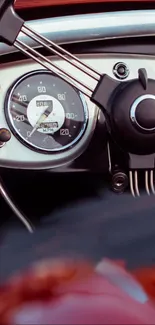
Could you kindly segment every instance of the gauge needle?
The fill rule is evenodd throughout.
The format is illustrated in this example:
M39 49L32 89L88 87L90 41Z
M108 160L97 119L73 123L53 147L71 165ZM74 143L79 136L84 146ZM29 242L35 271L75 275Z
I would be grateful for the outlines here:
M29 136L30 138L36 130L37 130L41 123L43 123L46 118L50 115L53 109L53 108L52 106L48 107L50 106L47 107L46 105L45 110L39 118L36 123L34 127Z

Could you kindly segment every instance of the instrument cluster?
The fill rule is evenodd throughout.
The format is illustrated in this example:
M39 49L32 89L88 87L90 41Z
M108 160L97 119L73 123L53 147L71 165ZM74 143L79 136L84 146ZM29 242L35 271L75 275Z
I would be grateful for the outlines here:
M41 69L40 65L28 60L1 65L0 98L0 127L2 130L7 129L11 135L8 142L0 147L0 166L5 167L28 169L42 169L59 168L63 166L68 166L76 165L80 170L85 169L85 164L82 165L82 156L87 160L87 169L91 168L91 164L96 154L96 159L102 158L101 165L109 170L111 162L108 153L108 142L106 138L106 126L104 116L98 107L90 101L88 97L59 77L45 69ZM145 56L135 55L130 56L126 55L98 54L92 55L79 55L80 59L85 62L110 76L117 81L125 82L131 79L137 78L137 70L144 66L150 78L155 78L154 58ZM61 68L65 68L66 62L53 58L54 63L58 63ZM87 79L83 81L90 87L94 88L95 84L94 80ZM74 164L80 159L79 165ZM81 78L80 71L77 76ZM73 75L75 71L71 71Z

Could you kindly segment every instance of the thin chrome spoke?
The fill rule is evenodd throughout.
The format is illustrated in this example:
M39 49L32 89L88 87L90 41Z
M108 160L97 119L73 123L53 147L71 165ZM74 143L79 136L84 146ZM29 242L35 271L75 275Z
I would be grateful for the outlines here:
M131 171L129 171L129 175L130 189L131 193L133 197L137 197L136 196L133 183L133 172Z
M135 190L138 197L140 197L139 187L138 180L138 173L136 170L134 174L135 182Z
M155 192L154 179L154 172L152 169L150 172L150 183L152 192L155 196Z
M150 196L150 192L149 181L148 170L146 170L145 173L145 186L147 194Z
M94 89L92 89L80 81L76 79L76 78L65 71L63 69L52 62L37 51L24 43L24 42L17 40L16 40L14 44L14 46L29 57L30 57L41 65L45 68L56 74L62 79L66 81L70 84L75 87L80 91L90 98L92 94L93 90ZM81 85L84 88L82 88L74 83L73 80L77 83ZM67 75L70 79L66 78ZM64 75L61 74L63 73Z
M0 180L0 194L1 194L3 198L18 218L20 220L30 233L32 233L34 232L34 228L30 221L19 209L15 204L11 198L6 188L7 187L4 187L1 177Z
M51 52L57 55L72 65L78 69L82 71L88 75L92 78L97 81L99 81L101 74L96 70L85 63L82 62L82 61L72 54L58 45L39 34L35 31L33 30L29 27L24 25L21 30L22 32L34 40L47 49ZM75 61L72 61L66 57L66 55L70 58L74 60Z

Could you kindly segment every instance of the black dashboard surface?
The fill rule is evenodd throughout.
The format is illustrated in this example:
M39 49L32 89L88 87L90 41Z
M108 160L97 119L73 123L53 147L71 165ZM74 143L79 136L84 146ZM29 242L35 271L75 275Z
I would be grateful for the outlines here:
M83 257L97 261L103 257L107 257L125 260L130 268L155 264L155 199L153 195L149 197L143 194L140 199L135 199L128 193L121 195L117 195L105 188L100 175L80 174L66 174L62 175L48 176L56 187L47 188L43 184L41 193L37 192L36 199L34 197L34 191L37 187L33 182L27 179L22 188L18 185L18 195L21 191L21 197L20 202L27 211L28 214L36 225L36 232L32 235L27 232L20 223L1 202L0 255L0 281L2 282L11 275L27 267L33 262L46 257L56 257L67 256L77 258ZM32 204L32 199L34 199L34 204ZM40 205L36 203L40 201ZM27 196L28 189L30 190Z

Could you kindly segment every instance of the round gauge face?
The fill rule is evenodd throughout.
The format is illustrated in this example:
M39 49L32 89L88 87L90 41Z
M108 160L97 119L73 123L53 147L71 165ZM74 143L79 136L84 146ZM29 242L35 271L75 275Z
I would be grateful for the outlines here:
M36 151L44 151L45 153L56 152L67 149L77 143L84 133L87 125L88 117L87 105L82 94L66 82L60 78L47 71L40 70L25 75L21 78L13 85L8 93L5 103L5 112L7 121L13 133L21 141Z

